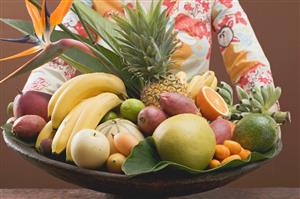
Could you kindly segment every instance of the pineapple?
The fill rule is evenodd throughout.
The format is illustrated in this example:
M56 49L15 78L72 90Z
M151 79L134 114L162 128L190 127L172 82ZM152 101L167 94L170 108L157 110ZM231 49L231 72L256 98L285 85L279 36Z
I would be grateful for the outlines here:
M139 2L136 3L136 9L125 8L126 12L126 17L124 18L117 16L113 16L120 29L119 33L122 36L117 39L119 48L120 54L125 64L125 69L132 74L132 78L138 79L139 85L136 85L141 94L140 96L142 101L148 106L150 105L159 106L158 102L160 94L164 92L176 92L187 96L187 86L180 76L182 75L175 75L175 71L171 71L170 67L172 64L171 56L175 51L178 44L174 30L174 26L168 24L169 20L166 10L161 11L161 7L162 1L160 0L155 6L152 0L151 6L148 12L146 14Z

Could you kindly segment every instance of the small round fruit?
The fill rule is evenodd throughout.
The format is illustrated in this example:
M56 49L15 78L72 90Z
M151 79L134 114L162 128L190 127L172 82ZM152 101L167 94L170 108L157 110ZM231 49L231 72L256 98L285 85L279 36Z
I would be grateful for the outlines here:
M233 139L234 140L241 144L242 147L251 151L261 152L262 153L266 152L272 148L276 143L279 138L278 128L277 124L273 118L267 115L256 113L250 113L241 119L237 124L234 132Z
M119 152L126 156L128 156L132 150L139 142L135 137L127 133L125 133L121 132L114 136L114 145Z
M122 166L126 159L126 158L123 154L119 153L115 153L111 155L110 155L106 163L107 170L110 172L115 173L122 173Z
M239 154L241 152L242 148L240 144L234 141L230 140L225 140L223 144L230 150L231 155L235 154Z
M106 113L101 122L101 123L105 122L109 120L112 120L118 118L118 116L115 112L111 111L107 112L109 113Z
M215 157L219 160L221 161L230 156L230 150L228 149L229 148L223 145L216 145L215 148Z
M52 154L52 150L51 145L52 147L52 141L54 141L50 138L48 138L43 140L42 140L40 144L40 153L46 156L50 156Z
M167 119L167 117L165 113L160 109L154 106L150 106L145 108L138 114L138 125L142 131L145 135L152 135L154 131L158 126L161 123L165 120Z
M133 99L128 99L126 100L121 104L120 111L122 117L136 123L137 121L137 117L139 113L145 106L143 102L137 99L131 98Z
M215 168L221 165L220 161L215 159L214 159L212 160L211 160L209 164L209 168L212 168L210 169Z
M110 147L109 142L105 135L95 130L91 129L84 129L77 133L73 138L71 142L71 155L73 160L78 167L90 169L96 169L102 166L105 162L109 156L110 152Z
M198 95L197 96L196 103L204 117L212 121L219 117L220 116L226 116L229 114L229 110L227 105L223 98L213 89L209 87L205 86L200 90L200 91Z
M241 160L241 157L238 155L232 155L224 159L221 163L223 165L234 160Z
M13 102L10 102L7 107L7 115L11 117L14 116L13 108L14 104Z
M243 160L247 160L251 153L252 152L246 149L244 149L242 148L241 152L238 154L241 158Z

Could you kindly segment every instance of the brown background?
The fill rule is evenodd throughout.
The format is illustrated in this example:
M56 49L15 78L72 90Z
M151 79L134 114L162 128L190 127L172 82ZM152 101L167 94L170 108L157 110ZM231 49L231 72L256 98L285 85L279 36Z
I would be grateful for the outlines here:
M300 123L299 95L300 67L300 0L241 0L240 2L248 15L259 40L271 64L276 85L282 86L283 94L280 101L282 109L291 111L293 123L284 125L282 129L284 148L280 156L264 167L236 181L228 186L243 187L268 187L272 186L291 187L300 187ZM0 141L0 188L27 187L47 187L52 188L75 187L49 175L20 158L16 153L6 147L1 136ZM22 88L28 75L26 74L0 85L0 124L4 123L7 118L5 114L8 102L12 100L17 93L17 90ZM24 1L20 0L0 0L0 17L24 19L28 19L28 15L24 7ZM218 49L214 45L212 63L212 68L216 71L219 78L228 81ZM10 55L28 46L0 42L0 57L4 57ZM26 60L26 58L7 62L0 63L0 77L3 77ZM3 24L0 24L0 37L10 37L20 35ZM50 0L49 3L53 5L57 0Z

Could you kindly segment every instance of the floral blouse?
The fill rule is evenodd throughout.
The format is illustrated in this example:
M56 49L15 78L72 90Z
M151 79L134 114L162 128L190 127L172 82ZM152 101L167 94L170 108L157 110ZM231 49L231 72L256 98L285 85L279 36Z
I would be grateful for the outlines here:
M176 51L172 57L175 63L174 67L185 71L189 77L205 72L209 69L211 53L212 37L213 33L217 34L217 40L224 62L227 71L233 83L238 84L244 88L249 89L256 85L272 84L273 81L269 63L258 41L247 17L237 0L163 0L163 8L167 9L170 16L170 23L174 23L175 27L178 32L178 37L180 41L180 48ZM30 76L23 90L34 90L53 94L62 83L75 76L76 70L60 59L56 58L51 62L33 71ZM108 18L114 13L124 14L123 5L134 7L136 0L80 0L92 7L101 15ZM63 20L63 24L72 31L87 37L87 35L75 14L71 10ZM140 0L146 10L150 6L151 0Z

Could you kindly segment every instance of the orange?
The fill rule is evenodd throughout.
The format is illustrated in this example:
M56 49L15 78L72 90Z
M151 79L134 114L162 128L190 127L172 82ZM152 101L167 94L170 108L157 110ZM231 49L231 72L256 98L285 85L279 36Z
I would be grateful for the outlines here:
M219 145L219 144L215 146L215 157L219 160L221 161L226 158L230 156L231 154L230 155L230 150L228 149L229 148L223 145Z
M228 147L229 151L230 150L231 155L235 154L239 154L241 152L242 148L240 144L234 141L230 140L225 140L224 143L225 146Z
M215 168L221 165L220 161L215 159L211 160L209 164L209 168Z
M246 149L244 149L242 148L241 152L239 153L239 157L240 156L242 160L244 160L248 159L248 158L251 153L252 152Z
M226 116L229 114L229 110L227 105L223 98L213 89L209 87L205 86L200 90L200 91L198 95L197 96L196 103L204 117L207 119L212 121L216 119L217 117L222 116Z
M221 163L223 165L234 160L241 160L241 157L238 155L232 155L224 159Z

